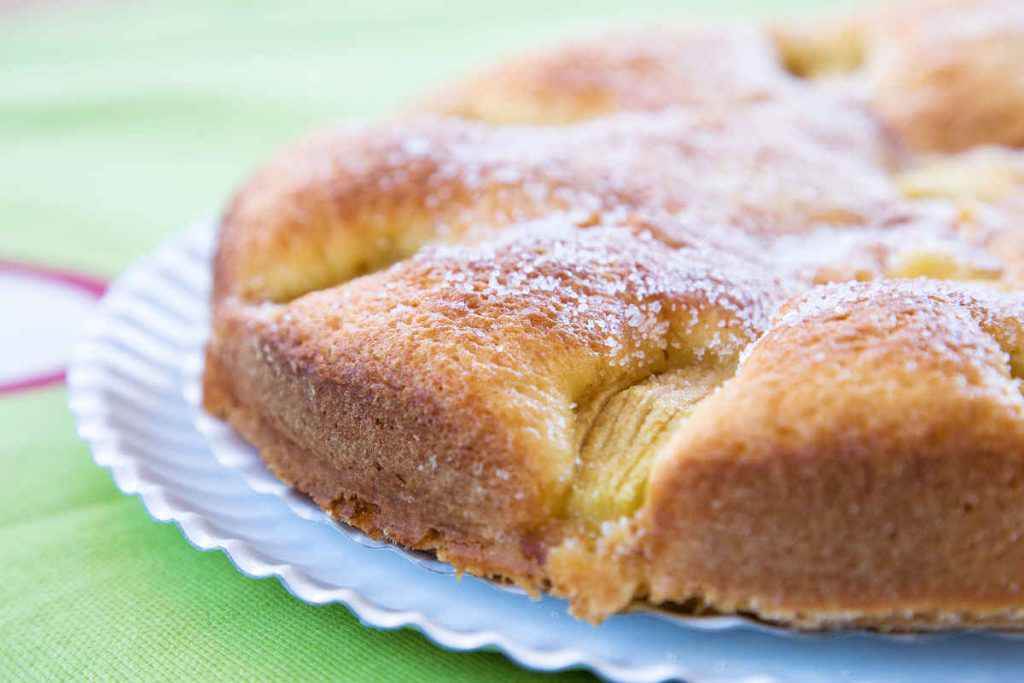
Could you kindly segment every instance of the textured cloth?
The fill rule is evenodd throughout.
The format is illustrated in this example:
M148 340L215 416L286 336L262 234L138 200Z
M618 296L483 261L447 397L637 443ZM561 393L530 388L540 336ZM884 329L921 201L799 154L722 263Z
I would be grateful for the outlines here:
M172 232L220 206L233 186L276 146L312 126L340 118L380 116L420 90L506 52L543 41L592 21L664 17L659 3L591 2L582 7L545 0L519 0L507 4L378 2L232 3L223 0L133 4L110 1L0 11L0 257L111 277ZM243 680L511 680L534 677L497 653L454 654L442 650L414 631L383 632L364 627L342 606L311 607L293 598L275 581L245 579L220 552L200 552L190 547L176 527L151 521L138 499L122 496L75 435L63 385L0 395L0 679ZM814 0L695 0L673 8L735 13L814 4ZM0 345L19 332L18 321L5 320Z

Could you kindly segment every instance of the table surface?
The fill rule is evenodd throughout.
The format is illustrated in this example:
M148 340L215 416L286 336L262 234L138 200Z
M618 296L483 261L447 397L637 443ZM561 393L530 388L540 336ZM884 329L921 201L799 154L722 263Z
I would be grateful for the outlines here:
M495 5L458 0L446 3L382 2L229 2L225 0L127 3L102 1L58 4L0 3L0 276L12 273L11 261L110 278L169 234L220 208L232 187L280 144L310 128L338 119L381 116L425 88L517 49L611 22L799 12L828 0L715 0L563 3L523 0ZM3 393L3 370L23 361L27 350L65 353L82 319L56 303L40 305L20 291L0 300L0 348L7 363L0 372L0 679L175 679L512 680L535 676L495 653L448 653L413 631L383 632L364 628L343 606L309 606L291 597L276 581L243 578L222 554L193 550L175 527L153 522L137 499L121 495L75 435L62 384ZM568 672L564 679L587 677L583 672Z

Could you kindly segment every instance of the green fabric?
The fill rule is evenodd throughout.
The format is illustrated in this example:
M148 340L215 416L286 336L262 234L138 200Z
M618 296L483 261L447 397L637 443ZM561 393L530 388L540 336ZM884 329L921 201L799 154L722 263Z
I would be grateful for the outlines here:
M431 5L401 1L241 3L217 0L134 4L109 1L0 12L0 258L18 258L112 276L173 231L216 209L243 175L281 143L312 126L337 118L378 116L429 85L454 76L477 63L590 23L711 11L728 15L827 4L813 0L698 0L680 5L599 1L580 6L548 0L521 0L493 5L462 0ZM289 596L276 581L245 579L222 554L192 549L174 526L153 523L137 499L121 496L74 434L63 387L0 397L0 679L169 679L509 680L534 677L496 653L457 654L444 652L413 631L384 632L363 628L344 607L311 607Z

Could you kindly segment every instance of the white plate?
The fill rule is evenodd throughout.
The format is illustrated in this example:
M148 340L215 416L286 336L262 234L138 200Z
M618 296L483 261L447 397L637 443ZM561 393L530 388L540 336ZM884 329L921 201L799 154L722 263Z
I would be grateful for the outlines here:
M424 554L406 552L332 521L306 499L283 486L265 469L254 450L230 430L198 409L201 351L208 327L209 258L214 231L212 224L203 224L135 264L110 288L77 351L69 375L71 402L80 434L91 446L96 463L110 470L122 492L140 496L155 519L176 522L188 539L200 549L222 549L244 574L257 577L276 576L295 597L311 603L343 602L367 625L383 628L415 627L438 644L454 650L496 648L524 666L547 671L582 666L610 679L625 681L687 680L691 683L885 683L998 682L1024 679L1024 643L1015 637L987 632L895 637L859 632L835 634L794 634L735 617L667 618L652 614L621 614L597 628L569 618L563 601L548 597L538 601L472 577L454 578L450 567Z

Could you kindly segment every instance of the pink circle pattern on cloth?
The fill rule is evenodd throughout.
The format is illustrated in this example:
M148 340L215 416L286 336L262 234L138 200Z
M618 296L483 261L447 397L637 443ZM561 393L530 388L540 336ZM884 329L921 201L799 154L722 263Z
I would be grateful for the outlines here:
M0 345L7 360L0 363L0 396L36 389L63 382L65 378L65 365L82 323L106 289L106 283L99 278L67 270L36 264L0 259L0 313L13 322L6 333L0 334Z

